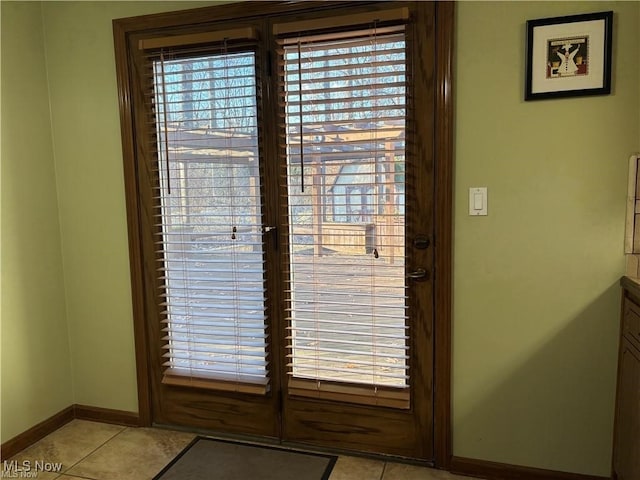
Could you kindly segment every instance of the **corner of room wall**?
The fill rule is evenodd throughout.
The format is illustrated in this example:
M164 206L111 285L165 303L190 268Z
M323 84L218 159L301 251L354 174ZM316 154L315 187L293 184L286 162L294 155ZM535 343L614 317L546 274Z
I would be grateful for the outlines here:
M619 316L619 279L624 273L623 248L628 157L638 147L639 116L637 111L640 79L638 64L625 58L638 58L638 2L463 2L457 3L455 237L453 345L453 439L455 456L568 472L608 476L610 470ZM527 20L607 10L615 11L613 91L612 95L524 102L524 77L525 25ZM468 188L488 186L488 217L468 217Z
M133 412L138 410L124 184L112 26L112 19L204 6L217 2L167 1L125 2L118 1L78 2L43 2L46 62L49 84L60 221L74 393L74 403Z
M2 440L6 441L73 404L68 333L67 328L55 175L40 2L1 2L1 30L2 136L1 153L2 159L1 192L2 230L1 273L2 279L1 306L2 314L1 357L2 361L1 394L2 399L1 432Z

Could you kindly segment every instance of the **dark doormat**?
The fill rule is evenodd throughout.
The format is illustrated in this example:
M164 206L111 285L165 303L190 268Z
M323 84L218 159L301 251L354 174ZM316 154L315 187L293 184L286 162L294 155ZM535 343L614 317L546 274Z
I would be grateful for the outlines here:
M266 446L252 445L236 442L197 437L169 464L152 480L328 480L337 458L333 455L317 454Z

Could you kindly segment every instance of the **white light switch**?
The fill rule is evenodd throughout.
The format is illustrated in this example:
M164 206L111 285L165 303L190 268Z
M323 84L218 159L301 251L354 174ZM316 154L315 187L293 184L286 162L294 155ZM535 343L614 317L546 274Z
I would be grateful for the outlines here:
M481 210L483 207L483 197L482 193L476 192L474 194L474 210Z
M476 216L487 216L487 187L473 187L469 189L469 215Z

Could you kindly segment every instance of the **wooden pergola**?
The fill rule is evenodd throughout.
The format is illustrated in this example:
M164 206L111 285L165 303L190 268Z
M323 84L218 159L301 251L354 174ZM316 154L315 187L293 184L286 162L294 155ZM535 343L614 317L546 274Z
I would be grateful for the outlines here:
M322 255L326 248L343 253L371 253L374 249L392 260L404 256L404 244L385 244L377 240L383 238L396 238L404 235L404 222L392 200L397 194L394 165L398 154L404 155L404 125L386 124L373 129L366 125L354 125L350 127L323 124L304 126L302 138L295 127L289 130L288 149L290 165L299 165L311 170L311 183L305 186L311 195L312 221L310 225L291 224L291 233L313 236L314 255ZM176 125L169 124L165 130L169 148L160 156L168 154L170 163L179 174L172 181L171 188L176 190L187 219L191 211L192 205L186 192L190 186L189 163L228 165L240 165L258 169L258 150L255 135L204 128L180 128ZM356 184L361 187L368 186L374 191L371 212L364 212L358 221L346 220L336 221L333 212L327 212L327 198L333 198L343 170L347 165L372 165L369 184ZM250 177L250 196L259 197L258 172ZM384 166L380 171L375 165L380 160ZM260 215L257 206L254 214Z

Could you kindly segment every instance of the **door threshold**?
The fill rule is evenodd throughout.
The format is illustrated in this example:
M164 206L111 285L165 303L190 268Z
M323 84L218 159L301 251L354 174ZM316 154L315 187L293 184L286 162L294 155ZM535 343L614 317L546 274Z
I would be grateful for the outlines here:
M311 453L320 453L331 454L341 456L349 456L362 458L386 462L393 462L426 467L435 468L434 460L424 460L408 457L399 456L337 448L331 448L309 443L286 441L279 438L246 434L222 432L192 427L188 427L169 424L153 423L152 427L172 430L191 433L214 439L236 441L259 446L276 446L283 449L301 451Z

